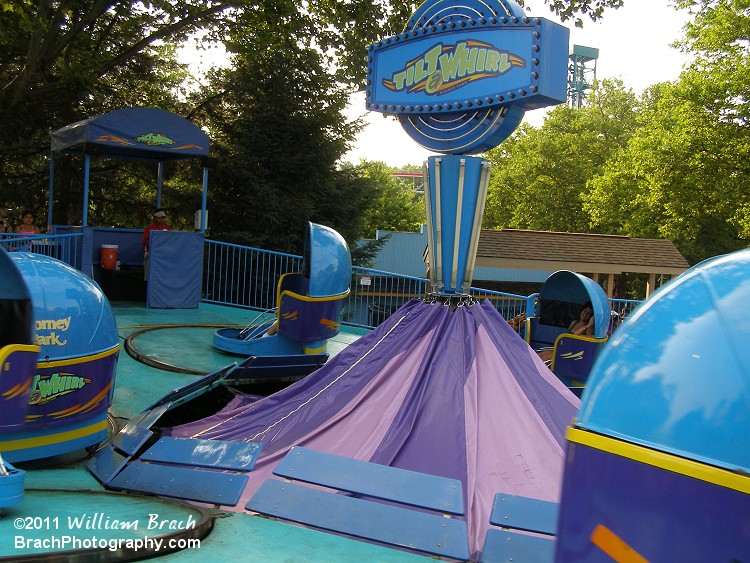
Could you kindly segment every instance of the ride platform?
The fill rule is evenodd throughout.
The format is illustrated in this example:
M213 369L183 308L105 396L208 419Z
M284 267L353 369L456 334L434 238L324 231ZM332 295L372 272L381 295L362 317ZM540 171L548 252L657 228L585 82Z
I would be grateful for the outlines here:
M151 495L125 494L106 490L85 467L94 451L81 450L72 454L15 464L26 473L25 499L20 504L2 509L0 526L0 560L18 561L24 558L40 559L61 556L70 561L83 560L121 561L155 557L183 561L202 561L213 557L247 559L250 540L254 561L313 561L328 562L360 560L395 562L424 560L422 556L291 525L246 513L225 512L201 503L189 503ZM197 309L155 309L131 302L113 302L121 342L131 341L121 349L117 369L114 400L109 413L109 431L110 437L135 416L172 390L198 380L200 376L238 362L238 357L215 350L211 345L213 332L220 326L243 326L258 312L201 303ZM366 332L361 329L343 328L329 343L328 353L335 355Z

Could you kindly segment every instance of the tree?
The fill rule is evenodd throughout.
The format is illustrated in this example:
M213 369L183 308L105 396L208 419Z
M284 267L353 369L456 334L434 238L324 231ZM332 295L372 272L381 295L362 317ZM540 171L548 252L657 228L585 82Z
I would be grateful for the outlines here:
M679 0L676 4L678 8L689 10L696 15L694 19L686 24L684 38L676 44L684 51L695 56L689 70L680 79L683 86L689 83L695 99L699 99L708 111L721 121L736 121L748 126L750 118L750 100L747 95L747 86L750 81L750 52L747 47L750 34L750 15L745 2L734 0Z
M315 46L339 83L362 88L365 82L364 46L381 38L400 32L419 2L407 0L316 0L300 3L289 0L269 0L259 3L247 0L4 0L0 14L0 189L10 204L27 205L40 211L45 208L48 162L49 130L122 107L154 106L189 117L193 112L185 102L185 69L177 63L176 50L184 41L224 42L232 52L237 45L266 50L268 34L282 34L290 45ZM91 212L105 224L139 222L136 218L150 202L142 196L137 179L150 176L135 168L106 162L96 165L105 174L113 170L126 175L129 191L112 182L105 194L112 199ZM80 171L64 164L57 169L56 209L61 210L60 223L75 220L76 200L80 191ZM603 6L618 6L621 0L550 0L550 6L565 19L588 13L594 19L600 17ZM130 201L137 205L117 205Z
M593 21L601 20L605 9L610 8L617 9L623 5L623 0L545 0L551 11L555 13L565 22L571 19L576 27L583 27L583 20L581 16L587 16Z
M365 214L362 236L369 238L375 238L377 230L385 230L411 232L418 232L421 224L425 222L424 200L414 192L405 184L392 176L398 169L389 167L383 162L362 161L360 165L362 176L370 180L371 188L374 192L373 202Z
M185 73L176 62L174 47L212 11L213 6L173 6L168 3L154 3L148 8L132 2L106 2L91 0L51 1L9 1L0 10L0 156L0 187L10 201L40 210L45 208L48 171L49 131L87 117L125 106L150 105L174 111L178 106L174 95ZM63 160L57 168L56 192L62 221L80 219L80 205L77 200L82 190L80 166ZM95 163L100 170L112 170L112 163ZM72 216L65 215L68 209L79 210ZM175 38L175 43L165 42L166 38ZM116 222L115 217L109 216L109 222Z
M750 233L750 187L748 179L750 136L746 90L750 73L750 57L747 47L750 19L742 5L734 2L714 2L682 2L680 6L697 10L695 21L687 26L686 38L681 42L683 48L694 52L695 60L676 82L657 85L644 95L643 107L638 119L639 126L625 151L616 156L591 184L592 189L585 204L595 227L605 231L636 236L671 238L689 261L693 262L745 247Z
M585 205L591 215L594 226L602 231L633 236L671 239L690 262L696 262L711 256L743 247L737 228L732 225L748 191L747 166L735 151L747 143L746 133L740 132L738 124L721 122L690 98L681 84L663 84L651 89L652 102L639 117L641 124L625 151L612 160L591 183L592 188Z
M365 44L394 29L395 21L405 21L412 6L405 2L359 2L343 6L329 0L313 1L302 6L289 0L273 0L260 4L245 0L163 0L147 2L128 0L6 0L0 13L0 82L0 110L6 130L22 140L39 127L39 120L27 121L35 113L47 120L47 128L60 117L64 126L71 114L93 116L104 107L119 107L141 101L174 103L173 95L179 83L164 82L175 69L174 48L187 40L226 41L236 29L235 37L251 28L254 21L279 23L279 30L292 31L299 40L314 41L329 60L338 61L338 79L343 82L358 82L365 76L360 57ZM5 121L9 118L21 129L14 129ZM356 56L357 65L347 63Z
M729 156L734 169L727 169L727 181L733 185L724 187L725 195L736 205L730 221L744 241L750 240L750 196L744 181L747 176L747 158L750 151L748 132L750 125L750 100L747 94L747 88L750 81L750 52L748 48L748 38L750 34L750 14L745 3L736 1L706 1L682 0L677 6L690 9L696 14L695 19L687 24L685 37L679 44L682 49L695 55L695 60L688 71L683 74L681 84L690 92L690 96L727 127L722 128L728 137L723 154Z
M358 83L364 80L363 45L396 30L395 21L405 21L412 6L404 2L359 2L342 6L328 0L300 4L289 0L271 0L259 4L248 0L160 0L145 2L129 0L5 0L0 11L0 169L0 189L9 202L41 210L45 208L50 130L121 107L151 106L189 115L181 88L187 72L176 61L176 48L185 41L228 42L230 49L237 43L252 43L256 49L264 49L265 33L286 33L291 44L316 44L328 63L337 62L337 78L344 83ZM80 191L80 171L64 165L58 169L56 192L62 222L76 217L61 214L80 207L72 203ZM109 194L122 201L132 198L133 191L125 193L111 182ZM128 221L127 217L104 217L105 223ZM138 178L142 173L132 168L128 178ZM112 162L96 165L111 171ZM117 209L118 205L104 205L105 209Z
M589 232L591 220L583 204L588 189L587 182L596 175L606 162L625 147L635 128L636 96L619 80L605 80L595 85L590 100L590 105L579 109L559 106L551 110L540 129L524 125L506 142L486 155L493 165L483 225L487 228L515 228L556 231Z
M359 124L345 122L341 112L347 101L342 89L328 72L319 51L287 42L282 36L269 37L264 50L238 44L233 68L217 74L209 89L216 95L206 98L197 116L208 125L220 164L214 172L210 197L212 213L211 236L238 243L300 254L306 221L323 223L337 230L352 244L360 234L363 222L362 215L369 205L371 193L354 169L337 169L337 163L358 130Z

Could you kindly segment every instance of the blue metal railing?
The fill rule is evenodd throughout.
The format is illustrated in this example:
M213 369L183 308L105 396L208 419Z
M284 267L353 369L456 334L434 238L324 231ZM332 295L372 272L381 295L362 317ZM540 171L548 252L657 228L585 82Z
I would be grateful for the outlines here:
M525 317L529 308L529 297L472 287L470 292L475 299L488 299L500 313L511 325L517 332L521 333L525 325Z
M298 256L210 240L205 240L204 265L203 301L207 302L261 310L272 310L276 304L276 287L282 274L302 271L302 257ZM427 294L428 280L367 268L353 267L350 296L342 314L343 322L349 325L370 328L378 325L403 304L411 299L419 299ZM471 295L478 299L489 299L506 319L511 319L525 313L527 297L477 288L471 288Z
M202 300L206 302L266 311L276 307L276 289L282 274L302 271L303 260L300 256L209 240L205 240ZM428 280L367 268L353 267L350 297L342 313L343 322L349 325L368 328L375 327L407 301L424 297L428 290ZM11 252L35 252L59 259L78 269L82 269L83 232L68 234L38 235L5 234L0 240L0 246ZM533 314L536 294L523 296L472 287L470 293L477 300L488 299L502 315L518 332L522 332L524 315ZM610 299L611 314L610 333L633 311L640 301L621 299Z
M213 303L263 310L275 308L276 288L280 277L286 273L302 271L302 257L298 256L210 240L206 240L204 255L203 301Z
M353 267L350 288L350 296L347 304L342 313L342 319L345 324L363 327L374 327L378 325L403 304L412 299L418 299L426 294L427 286L427 281L423 279L409 276L399 275L369 268Z
M611 314L608 332L610 334L630 315L634 312L635 308L643 302L638 300L622 299L609 299L610 308Z
M82 233L55 235L49 235L45 234L35 235L12 233L6 233L0 239L0 244L7 252L31 252L52 257L62 261L80 270L82 266L81 257L82 241L83 237Z
M379 324L408 300L424 297L428 291L428 280L366 268L354 267L350 298L347 306L344 310L344 323L356 326L373 327ZM489 299L506 320L513 319L525 311L527 297L472 287L469 293L477 300Z

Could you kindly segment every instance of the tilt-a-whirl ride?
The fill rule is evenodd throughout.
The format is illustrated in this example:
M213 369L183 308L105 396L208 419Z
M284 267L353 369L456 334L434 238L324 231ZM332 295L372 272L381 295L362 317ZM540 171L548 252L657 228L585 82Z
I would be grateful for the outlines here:
M311 224L305 266L278 285L275 316L260 324L263 333L278 319L281 337L243 334L241 330L219 331L198 350L201 358L216 353L216 342L244 347L228 351L249 357L197 377L167 372L124 356L116 363L122 333L179 315L175 302L190 302L190 321L226 318L236 311L192 301L193 290L159 270L170 247L186 272L200 272L204 221L200 233L153 233L147 308L114 307L117 328L99 286L71 268L23 251L12 258L2 251L4 304L12 329L2 332L0 396L15 406L1 419L0 454L25 466L0 472L0 537L13 538L14 546L0 545L4 557L104 559L240 557L268 561L408 561L428 557L454 561L742 561L750 551L750 462L746 445L750 430L750 370L742 346L748 337L747 308L750 250L716 258L693 268L655 293L607 340L608 309L597 285L571 272L556 273L542 292L523 339L488 301L477 303L469 294L490 170L487 161L474 156L507 138L527 110L564 101L568 30L540 18L530 18L514 2L468 2L459 6L439 0L421 5L402 33L370 46L367 109L396 114L413 138L442 156L430 157L424 169L428 225L429 295L407 302L376 328L350 340L298 380L268 395L253 394L253 381L289 366L268 358L316 356L332 330L343 330L340 316L348 287L348 255L338 243L330 278L315 249L317 233L338 242L336 231ZM165 148L141 147L144 140L171 138L168 130L121 134L142 158L172 158ZM571 313L592 302L595 336L575 339L564 333ZM61 435L78 451L99 441L97 451L56 469L32 458L63 453ZM533 347L553 345L553 366L586 361L585 369L555 376ZM78 363L106 365L111 372L78 374ZM73 547L52 541L59 533L81 535ZM55 373L60 397L41 403ZM108 138L72 149L106 151ZM171 342L177 353L187 356L197 345ZM89 244L83 270L90 271L96 246ZM97 330L76 333L84 318ZM98 390L89 398L75 395L89 386ZM584 384L582 400L568 387ZM109 405L116 368L118 374L113 404ZM105 433L107 407L114 430ZM24 470L27 497L18 489ZM40 277L41 267L57 269ZM292 324L310 318L313 326Z

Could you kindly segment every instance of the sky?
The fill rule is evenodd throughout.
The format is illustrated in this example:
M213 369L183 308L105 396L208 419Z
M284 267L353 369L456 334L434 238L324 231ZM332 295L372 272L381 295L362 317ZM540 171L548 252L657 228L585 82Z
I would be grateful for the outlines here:
M669 0L624 0L624 6L617 10L607 10L600 22L594 23L585 17L582 28L576 28L571 24L563 24L570 29L570 45L580 45L600 49L595 71L597 79L620 78L639 95L649 85L678 78L686 59L684 54L669 45L682 36L682 28L688 17L685 12L679 12L667 4ZM388 166L399 167L409 164L420 166L432 153L422 148L405 133L396 119L365 110L364 93L352 95L348 112L351 117L366 115L368 126L358 137L354 147L343 159L356 164L361 159L385 162ZM527 0L529 16L541 17L560 23L541 0ZM525 121L535 126L541 126L546 110L540 109L527 112Z

